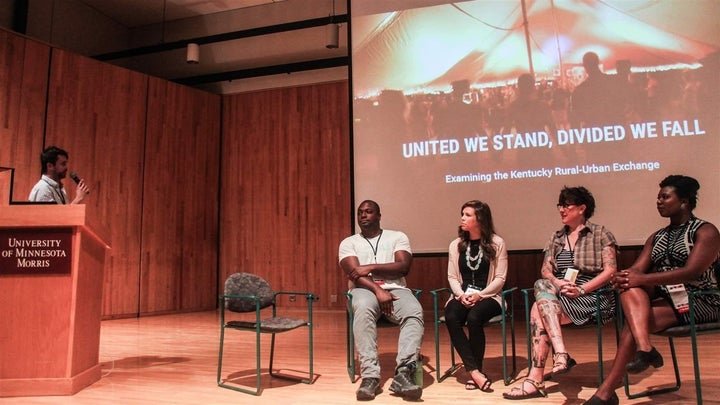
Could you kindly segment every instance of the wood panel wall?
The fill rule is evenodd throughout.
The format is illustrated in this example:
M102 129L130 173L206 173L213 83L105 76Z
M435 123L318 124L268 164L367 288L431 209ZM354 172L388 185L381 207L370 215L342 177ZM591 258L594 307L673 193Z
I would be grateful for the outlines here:
M218 198L219 190L220 97L151 77L149 84L147 136L142 202L142 259L140 285L140 314L199 310L215 308L217 297Z
M225 96L223 104L222 166L220 204L220 286L231 273L240 271L260 274L277 290L312 291L320 296L319 307L339 307L344 304L340 296L335 304L330 302L331 295L338 295L345 282L336 265L337 248L341 239L349 234L350 183L348 107L348 82L342 82Z
M14 200L25 200L40 174L39 154L48 145L57 145L69 151L71 169L84 178L92 190L86 201L88 215L109 231L111 248L107 258L104 277L102 313L105 318L135 316L147 314L212 309L216 306L217 275L220 97L63 51L7 31L0 30L0 166L16 167ZM64 181L72 197L75 189L71 181Z
M15 181L13 193L13 200L26 200L40 173L39 153L42 149L45 126L45 113L50 47L46 45L0 30L0 94L0 166L15 168ZM5 195L4 200L6 204L9 196Z
M139 269L140 229L142 203L143 167L146 119L147 79L145 75L122 69L65 51L53 48L50 74L47 111L47 127L43 148L54 144L69 152L69 167L85 180L92 191L84 202L87 206L87 215L107 227L111 235L109 256L106 261L104 284L103 314L127 316L137 314ZM76 187L67 179L65 184L72 199Z

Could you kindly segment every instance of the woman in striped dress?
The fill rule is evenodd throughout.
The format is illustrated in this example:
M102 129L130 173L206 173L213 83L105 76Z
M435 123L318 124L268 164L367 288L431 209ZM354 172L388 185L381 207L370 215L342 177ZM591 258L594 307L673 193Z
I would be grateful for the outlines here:
M569 324L583 325L596 322L597 304L595 291L608 287L617 267L616 260L617 244L614 236L607 228L587 221L595 212L595 199L585 187L566 187L561 190L557 206L563 226L560 230L553 233L544 251L545 256L541 271L542 278L536 281L534 286L535 300L530 315L532 354L531 365L527 376L520 385L503 394L504 398L512 400L534 398L547 395L543 384L545 367L551 346L554 351L552 373L556 375L566 373L577 364L565 348L561 326ZM602 323L614 318L615 308L614 294L609 290L599 294Z
M697 195L700 185L694 178L681 175L670 175L661 182L656 204L659 215L670 220L669 225L659 230L648 238L640 255L631 267L616 274L613 284L619 291L626 322L612 368L607 378L587 404L618 404L618 398L614 391L621 383L625 373L639 373L651 366L657 368L663 365L663 358L651 344L650 333L660 331L674 325L685 325L689 323L687 303L677 297L684 297L686 302L688 291L718 289L718 276L720 272L720 234L716 226L695 217L693 211L697 203ZM696 297L694 308L696 323L717 322L720 318L720 294L707 294Z

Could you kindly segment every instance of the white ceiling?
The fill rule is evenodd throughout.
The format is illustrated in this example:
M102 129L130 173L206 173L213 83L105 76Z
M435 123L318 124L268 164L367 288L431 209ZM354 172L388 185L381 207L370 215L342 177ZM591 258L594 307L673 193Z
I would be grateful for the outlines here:
M100 40L89 46L84 53L110 63L214 92L224 94L263 88L347 79L347 43L346 0L54 0L79 3L81 8L91 9L80 13L73 12L73 16L90 14L98 16L107 25L128 34L123 46L108 40L106 50ZM328 50L326 26L332 14L335 21L341 20L339 48ZM186 64L186 42L200 43L200 64ZM316 26L289 30L281 29L290 23ZM255 35L259 29L263 35ZM65 48L74 49L66 43Z

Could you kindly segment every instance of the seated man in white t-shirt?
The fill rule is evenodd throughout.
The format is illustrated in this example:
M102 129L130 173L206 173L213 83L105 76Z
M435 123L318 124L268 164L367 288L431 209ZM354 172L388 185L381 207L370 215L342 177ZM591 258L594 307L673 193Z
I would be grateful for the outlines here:
M380 229L380 206L375 202L367 199L358 206L357 219L361 232L346 238L339 245L339 264L350 280L354 318L353 330L360 363L361 384L356 393L357 400L372 400L380 390L380 368L377 346L377 320L382 316L392 322L400 325L395 374L389 390L406 398L416 400L422 396L422 387L415 383L414 379L424 328L422 307L411 290L406 287L405 277L409 271L412 260L412 254L408 238L403 232Z

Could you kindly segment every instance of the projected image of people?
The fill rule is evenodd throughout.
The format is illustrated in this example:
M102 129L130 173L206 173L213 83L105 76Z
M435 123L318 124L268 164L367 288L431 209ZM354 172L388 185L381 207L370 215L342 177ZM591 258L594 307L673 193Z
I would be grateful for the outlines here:
M501 293L506 279L508 259L504 240L496 234L490 208L486 203L476 200L472 200L462 204L458 237L451 242L449 247L448 282L452 292L452 296L445 305L446 324L453 346L461 357L464 368L470 377L465 384L465 389L469 390L478 389L484 392L491 392L492 379L482 371L486 343L484 325L492 318L501 314ZM464 326L469 332L465 335Z
M351 75L354 188L360 196L370 193L399 202L386 208L412 237L416 253L439 253L447 248L447 237L430 231L407 213L419 211L450 212L454 202L427 196L452 195L466 202L479 194L506 196L505 202L493 206L496 217L505 218L503 234L511 249L538 249L544 245L544 231L554 226L551 212L524 218L515 213L534 211L534 202L555 199L555 193L566 184L581 184L601 195L623 188L626 201L640 201L650 190L657 172L671 173L686 169L687 161L677 156L692 156L704 170L698 177L705 185L720 190L720 160L706 152L720 149L720 26L708 15L717 15L717 1L664 0L643 2L624 0L584 1L566 0L500 1L399 0L388 2L357 0L351 1ZM613 229L620 245L639 245L652 230L652 213L619 204L609 204L603 209L604 222ZM720 221L720 193L707 193L707 219ZM434 222L432 229L453 229L453 218L446 216ZM397 187L400 181L414 187Z
M473 95L470 88L469 80L465 79L451 82L452 92L432 109L434 114L433 119L433 133L440 137L455 136L459 135L464 136L474 136L481 132L483 115L481 107L478 103L473 101Z
M587 78L574 89L571 100L572 110L572 122L575 127L596 127L624 123L625 99L620 89L620 83L612 76L603 73L600 69L600 58L595 52L588 52L583 55L582 62Z
M549 103L541 97L542 93L537 89L533 75L526 73L519 76L517 80L517 88L515 97L508 107L509 124L516 132L521 133L532 131L543 130L549 133L553 133L555 129L555 124Z
M559 194L557 207L563 227L552 234L544 250L545 255L541 271L542 278L534 283L535 301L530 312L530 322L532 357L527 377L517 386L502 395L505 399L516 400L548 396L544 386L546 362L550 352L554 352L551 372L553 377L570 372L577 363L570 355L563 338L562 325L572 324L581 325L596 323L598 315L604 323L614 318L615 312L615 299L612 291L608 289L599 294L594 292L610 287L610 282L617 269L616 254L617 244L614 236L606 227L589 222L595 211L595 199L587 189L582 187L564 187ZM597 303L598 299L600 308L598 314Z
M695 216L693 212L697 206L700 184L696 179L683 175L670 175L660 182L656 202L656 209L660 216L669 220L668 225L649 236L638 258L629 268L618 271L613 280L613 286L620 291L620 299L626 323L622 331L618 348L610 373L596 392L586 403L591 405L618 404L619 400L614 390L621 384L625 373L635 374L643 372L650 367L657 368L664 365L662 354L651 344L650 333L660 331L672 326L689 324L691 315L688 293L719 289L718 278L720 271L720 234L716 226ZM695 323L716 322L720 319L720 294L708 292L693 298L692 310Z

